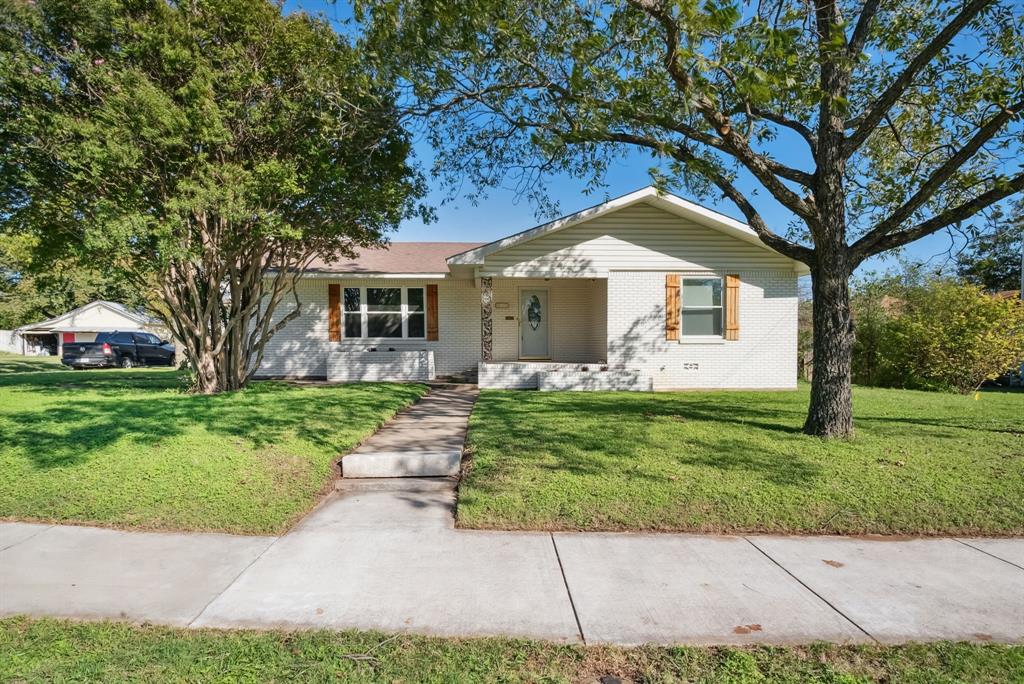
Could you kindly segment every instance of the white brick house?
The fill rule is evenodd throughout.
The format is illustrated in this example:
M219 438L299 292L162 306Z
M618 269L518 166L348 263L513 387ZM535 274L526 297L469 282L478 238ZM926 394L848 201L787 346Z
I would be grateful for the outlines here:
M748 226L682 199L647 188L491 243L393 243L388 250L364 250L355 261L314 263L298 287L302 314L271 340L259 373L267 377L316 377L348 381L385 379L414 380L478 370L481 386L594 389L793 388L797 379L797 279L807 268L765 246Z

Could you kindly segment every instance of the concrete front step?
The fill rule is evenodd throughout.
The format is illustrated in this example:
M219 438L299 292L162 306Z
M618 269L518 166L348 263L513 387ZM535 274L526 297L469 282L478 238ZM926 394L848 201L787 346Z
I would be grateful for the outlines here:
M459 473L462 450L458 449L444 451L400 451L388 452L380 451L348 454L341 460L342 477L346 479L355 478L395 478L418 477L439 477L454 476Z
M432 492L443 492L454 491L458 483L458 477L419 477L397 478L371 478L341 479L336 481L335 488L341 492L362 492L395 491L419 493Z

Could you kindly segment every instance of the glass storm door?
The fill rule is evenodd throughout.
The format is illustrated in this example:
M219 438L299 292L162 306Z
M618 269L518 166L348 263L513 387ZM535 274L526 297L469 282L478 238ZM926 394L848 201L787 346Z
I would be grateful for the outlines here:
M520 358L527 359L549 359L549 327L550 313L548 305L548 291L543 289L520 290L520 314L519 318L520 340Z

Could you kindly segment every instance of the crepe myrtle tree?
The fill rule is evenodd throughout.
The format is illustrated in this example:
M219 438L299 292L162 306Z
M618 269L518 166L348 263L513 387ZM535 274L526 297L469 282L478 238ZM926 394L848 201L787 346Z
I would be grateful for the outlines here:
M243 387L259 365L267 342L300 312L295 286L314 254L350 256L354 247L380 244L386 231L418 208L424 181L409 163L410 141L399 125L394 87L369 68L360 51L325 22L299 13L284 16L279 6L265 0L0 0L0 231L37 235L42 259L68 254L124 272L165 320L194 371L195 391L210 393ZM294 297L294 309L275 317L279 304Z
M661 161L654 180L664 188L679 184L695 194L717 193L732 201L767 246L810 266L814 303L814 373L805 433L826 437L852 436L850 275L860 262L971 218L1024 188L1021 170L1024 48L1021 26L1024 6L1012 0L919 0L763 0L747 3L722 0L365 0L356 9L368 28L367 41L401 55L404 82L419 114L430 117L427 131L438 150L437 169L455 184L473 179L473 194L510 182L544 206L544 179L552 172L587 179L589 189L599 187L608 163L627 148L645 149ZM768 202L778 202L793 215L793 223L780 232L762 217Z

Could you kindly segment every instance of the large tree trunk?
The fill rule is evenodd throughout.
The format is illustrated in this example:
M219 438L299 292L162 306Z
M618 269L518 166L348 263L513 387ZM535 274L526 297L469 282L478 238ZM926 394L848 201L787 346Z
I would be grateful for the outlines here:
M827 257L819 250L818 261L812 268L813 317L813 372L810 402L804 429L805 434L828 438L848 438L853 436L851 369L854 334L850 303L849 280L851 271L845 250L841 247Z
M183 348L184 355L193 373L193 392L208 394L242 389L262 363L265 344L301 311L295 286L308 261L308 254L292 255L286 249L267 244L258 249L222 254L213 249L204 250L202 258L188 258L173 262L161 279L160 295L167 312L164 319ZM288 292L294 297L294 307L282 316L275 316L277 306ZM266 269L275 269L275 274L264 277Z

